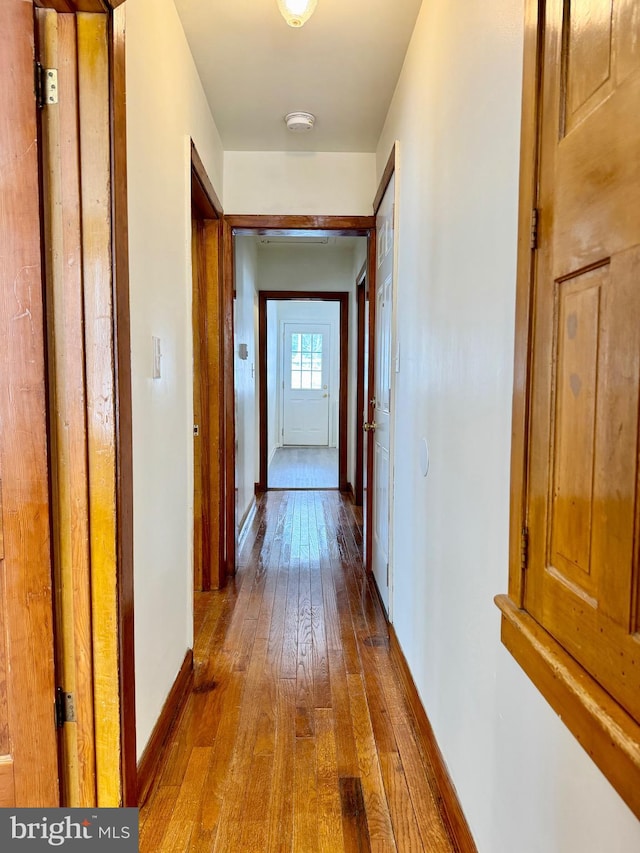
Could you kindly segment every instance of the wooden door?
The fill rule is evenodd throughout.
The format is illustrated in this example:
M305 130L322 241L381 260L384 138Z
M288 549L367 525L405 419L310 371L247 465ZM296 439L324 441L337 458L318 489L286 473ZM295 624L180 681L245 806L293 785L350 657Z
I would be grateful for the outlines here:
M0 807L21 806L45 807L59 805L57 748L54 715L54 668L47 448L42 269L41 262L36 105L33 92L34 70L33 8L22 0L4 0L0 5L0 72L5 83L0 89L0 196L0 410Z
M373 493L373 518L372 569L385 609L389 610L389 551L391 504L391 467L390 444L392 360L392 320L394 257L394 225L393 220L395 180L392 176L381 202L378 212L376 229L377 265L375 291L375 342L374 346L375 376L373 407L374 426L373 430L374 456L372 489Z
M329 446L330 382L331 326L326 324L285 323L283 331L284 350L283 355L283 440L284 445Z
M638 572L638 415L640 399L640 0L548 0L542 59L539 188L539 245L535 266L528 512L530 551L525 591L525 608L639 721L640 717L639 577Z
M225 532L222 520L225 516L224 435L224 408L221 262L221 207L198 153L192 143L191 193L192 197L192 288L194 471L194 590L203 591L222 587L225 582Z

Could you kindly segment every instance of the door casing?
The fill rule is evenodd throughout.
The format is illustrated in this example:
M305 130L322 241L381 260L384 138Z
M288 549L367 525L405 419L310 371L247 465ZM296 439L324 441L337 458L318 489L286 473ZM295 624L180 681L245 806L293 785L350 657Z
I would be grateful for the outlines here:
M347 477L347 415L348 393L348 333L349 325L348 314L349 294L345 292L283 291L259 291L258 341L259 373L260 380L267 375L267 301L309 300L316 301L336 301L340 303L340 386L338 436L339 460L338 482L340 490L345 492L350 490ZM267 393L266 382L259 381L259 440L260 478L257 488L260 492L268 489L268 476Z
M222 244L223 214L222 207L195 147L192 142L191 150L192 235L194 384L194 590L205 591L223 587L226 581L226 526L221 521L226 504L225 451L223 313L223 257Z

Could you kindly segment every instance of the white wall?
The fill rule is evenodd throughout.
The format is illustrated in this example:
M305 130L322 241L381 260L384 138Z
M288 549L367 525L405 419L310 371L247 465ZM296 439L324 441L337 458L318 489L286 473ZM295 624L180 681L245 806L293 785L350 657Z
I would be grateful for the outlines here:
M349 295L349 366L347 472L349 482L353 485L355 457L354 435L356 390L357 309L355 292L354 259L366 251L366 238L360 238L355 246L349 244L342 247L339 238L335 245L307 244L299 246L289 245L271 245L258 250L258 284L260 290L347 291Z
M393 584L395 627L481 853L629 853L640 849L640 825L506 651L499 640L500 616L491 599L507 587L510 429L514 319L520 101L524 3L511 0L432 0L423 4L400 81L379 143L377 169L380 177L393 142L399 140L399 228L398 321L402 358L397 384L396 464ZM432 467L426 480L419 471L419 441L428 437Z
M135 610L137 744L141 754L192 639L192 537L193 519L191 271L190 224L190 138L194 141L218 195L222 194L223 153L220 139L210 113L172 0L127 0L127 95L131 329L133 404ZM161 379L152 379L152 338L160 336L163 354Z
M376 188L374 154L310 152L253 152L227 151L224 156L225 214L370 215Z
M235 358L236 442L236 461L237 525L241 526L254 501L255 484L258 479L257 460L256 400L257 350L256 329L257 299L257 246L255 238L238 236L236 240L235 271L236 296L234 325L235 337ZM247 345L248 357L244 360L239 357L239 346L242 342Z

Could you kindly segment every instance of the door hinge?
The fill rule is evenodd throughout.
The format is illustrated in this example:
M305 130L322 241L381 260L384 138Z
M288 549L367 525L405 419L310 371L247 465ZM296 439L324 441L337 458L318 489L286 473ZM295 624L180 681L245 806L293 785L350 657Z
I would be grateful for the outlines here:
M39 62L35 62L35 90L37 103L40 108L58 103L58 73L57 69L51 68L44 68Z
M523 527L521 531L521 569L524 571L528 570L529 532L527 527Z
M66 692L60 686L56 690L55 707L56 727L61 729L66 722L76 722L75 703L74 694Z
M531 250L534 250L538 248L539 218L539 211L537 208L533 208L531 215L531 223L530 246Z

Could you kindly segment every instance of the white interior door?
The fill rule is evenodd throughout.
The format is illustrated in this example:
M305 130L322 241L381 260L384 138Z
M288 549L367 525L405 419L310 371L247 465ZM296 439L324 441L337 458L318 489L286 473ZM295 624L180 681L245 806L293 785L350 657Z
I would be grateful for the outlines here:
M394 271L394 226L393 219L395 182L392 176L377 215L377 267L375 287L375 352L374 419L373 502L372 570L384 605L388 613L389 605L389 538L391 507L390 422L391 422L392 330L393 277Z
M330 324L285 323L283 337L284 354L283 361L283 444L290 445L328 446L329 442L330 364Z

